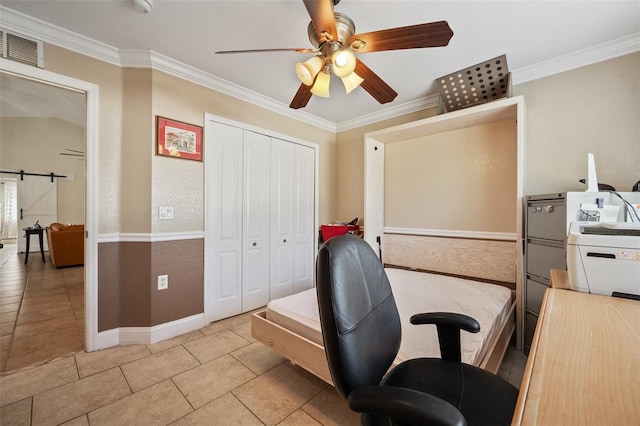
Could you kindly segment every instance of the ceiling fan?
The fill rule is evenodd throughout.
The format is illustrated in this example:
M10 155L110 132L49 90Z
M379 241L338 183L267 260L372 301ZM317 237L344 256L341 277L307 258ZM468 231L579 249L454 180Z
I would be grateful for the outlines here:
M70 152L60 152L59 155L68 156L81 157L77 159L79 160L84 160L85 158L85 153L86 152L77 150L64 148L66 149L63 150Z
M330 72L341 79L348 94L359 85L381 104L393 101L398 94L394 90L360 60L356 58L355 53L366 53L393 50L447 46L453 33L446 21L441 21L388 29L359 34L355 34L355 26L352 20L344 14L334 12L333 7L341 0L303 0L311 20L308 27L309 40L315 48L229 50L216 52L216 54L245 53L279 51L292 51L300 53L317 53L311 59L296 64L296 74L302 83L289 106L295 110L306 106L312 95L329 97Z

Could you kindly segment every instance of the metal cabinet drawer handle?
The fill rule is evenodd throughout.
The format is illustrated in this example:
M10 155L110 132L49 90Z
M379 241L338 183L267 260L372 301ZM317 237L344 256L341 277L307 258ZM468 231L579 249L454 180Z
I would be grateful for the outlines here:
M534 213L539 213L543 211L547 213L552 213L554 209L554 206L552 205L548 205L543 207L537 206L532 206L531 208L531 212Z

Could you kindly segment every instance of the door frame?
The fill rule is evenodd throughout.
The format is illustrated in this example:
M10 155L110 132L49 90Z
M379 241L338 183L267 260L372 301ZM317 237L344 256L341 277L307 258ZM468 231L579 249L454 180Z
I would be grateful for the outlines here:
M98 124L98 106L99 86L95 84L10 60L0 58L0 71L46 84L58 86L73 91L85 93L86 101L86 107L85 142L86 146L85 169L86 176L85 185L85 260L84 264L85 318L85 350L89 352L97 350L98 330L98 248L97 244L98 230L98 145L99 141Z

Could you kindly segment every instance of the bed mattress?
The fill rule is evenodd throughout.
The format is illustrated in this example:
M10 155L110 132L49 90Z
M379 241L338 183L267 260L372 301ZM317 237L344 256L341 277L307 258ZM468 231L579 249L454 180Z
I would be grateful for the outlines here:
M461 336L462 362L478 366L490 348L491 343L500 331L502 325L507 318L512 299L512 292L506 287L441 275L391 268L384 268L389 279L401 320L402 339L396 363L419 357L440 357L440 352L438 344L436 327L432 325L413 326L409 320L413 314L427 312L451 312L465 314L475 318L480 324L480 332L475 334L462 331ZM303 292L271 301L265 310L267 319L313 342L323 345L315 288Z

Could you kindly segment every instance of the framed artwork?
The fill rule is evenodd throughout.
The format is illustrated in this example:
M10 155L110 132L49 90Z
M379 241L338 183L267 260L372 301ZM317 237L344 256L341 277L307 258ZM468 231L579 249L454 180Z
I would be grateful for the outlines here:
M176 158L180 158L198 161L202 161L202 147L203 127L198 126L166 118L158 116L156 116L156 154Z

